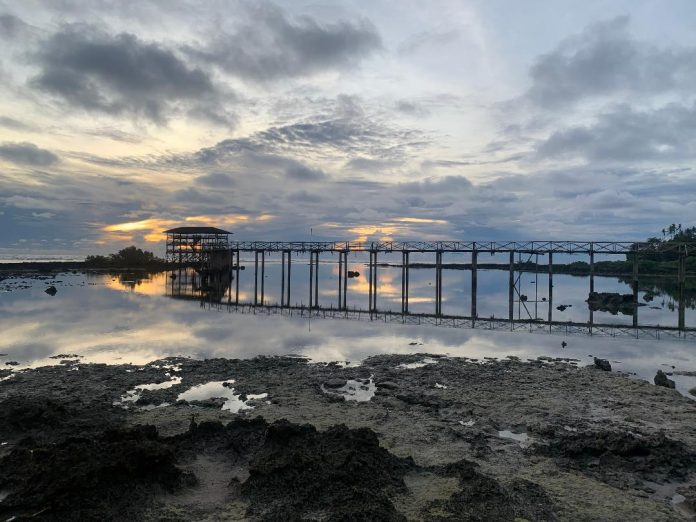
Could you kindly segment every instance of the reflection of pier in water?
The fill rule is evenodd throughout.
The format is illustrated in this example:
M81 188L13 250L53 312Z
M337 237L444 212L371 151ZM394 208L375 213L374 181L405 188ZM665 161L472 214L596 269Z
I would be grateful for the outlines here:
M201 306L218 309L226 309L231 313L305 318L334 319L380 322L392 324L421 325L443 327L503 331L520 331L534 333L546 333L564 335L582 335L604 337L627 337L641 339L675 339L696 340L696 329L680 329L676 327L619 325L615 324L567 322L554 321L550 322L526 319L516 319L512 320L493 318L478 318L429 314L418 314L387 311L373 311L354 309L341 309L320 307L311 309L305 306L291 306L215 303L201 301Z
M658 250L649 243L615 242L532 241L528 242L441 242L386 242L366 243L344 242L231 242L228 259L237 261L229 264L230 275L208 283L221 285L216 291L198 292L198 297L216 303L225 302L239 311L247 305L272 310L286 310L296 313L310 314L316 312L337 317L352 314L381 318L388 322L404 322L410 324L445 324L480 328L516 330L522 329L571 332L578 329L590 334L645 336L658 338L662 335L675 335L679 337L693 337L695 329L685 327L685 304L686 258L696 252L696 244L666 244ZM587 322L554 321L553 281L554 273L553 254L587 255L589 259L589 293L595 292L595 255L625 255L632 263L632 325L596 323L591 306ZM672 254L677 262L678 304L678 327L639 325L639 259L666 253ZM499 268L508 270L508 318L481 318L477 311L478 254L508 254L509 262ZM471 289L470 312L468 316L446 314L443 310L443 271L445 254L470 254ZM411 253L434 253L435 285L433 314L412 314L409 309ZM401 255L401 312L379 310L377 305L379 254L396 254ZM348 281L348 254L358 252L369 253L367 310L350 310L347 305ZM335 307L326 308L319 305L319 284L320 254L338 254L337 298ZM292 255L309 253L309 306L291 305L291 285ZM266 255L270 253L281 253L281 303L271 305L265 300ZM540 296L537 288L533 297L521 293L521 276L529 271L516 270L516 265L534 260L536 284L540 275L548 278L547 296ZM253 274L253 299L246 303L240 301L240 256L241 252L254 253ZM547 317L540 319L538 308L540 303L549 307ZM539 265L539 256L545 256L546 263ZM173 283L171 295L175 294Z

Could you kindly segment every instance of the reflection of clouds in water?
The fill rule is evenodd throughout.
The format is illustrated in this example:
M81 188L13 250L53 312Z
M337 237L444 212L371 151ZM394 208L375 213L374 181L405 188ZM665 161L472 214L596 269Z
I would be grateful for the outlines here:
M522 359L542 356L578 358L582 364L591 363L590 354L611 360L615 369L635 372L651 381L657 369L666 363L683 370L696 370L692 342L640 340L582 336L569 337L521 332L490 331L332 319L269 316L261 311L255 315L202 309L197 301L181 301L162 296L166 279L162 273L145 283L145 294L116 291L104 284L81 286L58 286L57 299L44 295L44 282L34 280L32 289L0 294L0 311L3 317L3 335L0 341L0 352L9 354L7 360L19 360L23 365L56 364L46 357L60 353L77 353L85 356L84 362L128 362L143 364L157 358L176 355L199 357L251 357L263 354L301 353L319 361L342 360L358 361L377 353L446 353L477 358L516 355ZM694 379L675 376L678 386L686 390L695 384ZM72 283L85 280L79 276L72 276ZM416 339L424 345L409 346ZM569 344L566 349L560 347L564 339ZM154 292L158 284L160 294ZM89 281L100 281L92 276Z

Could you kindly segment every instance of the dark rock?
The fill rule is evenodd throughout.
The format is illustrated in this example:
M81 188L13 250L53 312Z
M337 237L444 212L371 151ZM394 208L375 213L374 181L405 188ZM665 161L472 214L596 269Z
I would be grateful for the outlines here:
M662 370L658 370L656 375L654 378L654 385L659 386L675 389L675 381L668 378L666 374Z
M612 371L611 365L609 361L605 359L601 359L596 357L594 359L594 366L599 369L605 371Z
M53 296L57 294L57 290L55 286L51 285L53 286L49 286L45 291L48 295Z
M445 500L432 501L425 511L430 514L439 513L428 520L465 520L469 521L488 520L493 521L534 520L555 521L557 517L554 512L554 504L541 486L523 479L517 479L505 486L496 480L486 476L478 471L478 464L464 460L445 465L440 471L441 474L454 476L459 479L461 490Z
M684 443L667 438L664 433L638 435L630 432L605 431L572 432L564 431L557 431L554 437L545 444L534 445L532 450L540 454L555 457L560 460L561 465L581 470L588 474L597 475L607 483L623 483L622 474L626 480L631 480L636 476L648 480L662 483L665 479L681 479L691 472L696 461L696 456ZM596 466L598 458L600 466Z
M347 273L347 277L350 278L356 278L360 276L360 272L356 271L350 271L350 269Z
M82 436L71 437L54 444L41 444L27 438L0 461L0 489L11 484L11 493L2 502L2 512L31 513L30 519L40 512L43 516L40 520L97 520L112 519L116 514L120 518L129 515L136 519L135 511L140 495L147 489L151 495L154 488L172 491L179 486L182 473L174 464L174 453L172 447L160 439L154 426L139 426L132 429L109 430L94 438Z
M633 294L624 294L608 292L591 292L586 301L590 310L595 311L603 311L616 315L620 312L624 315L634 315L636 306L643 306L643 303L634 303Z
M19 362L15 361L7 361L5 364L9 366L18 366L19 364Z
M347 384L347 380L346 379L336 378L331 378L324 382L324 385L326 388L333 389L341 388Z
M389 381L382 381L382 382L375 383L377 387L382 389L393 390L397 389L400 387L395 382Z
M246 516L266 520L296 520L319 519L342 521L404 521L404 517L397 512L390 499L392 495L406 491L403 475L416 467L411 458L396 457L380 446L376 433L369 429L350 429L342 425L333 427L324 432L317 432L313 426L291 424L286 421L279 421L270 425L263 445L256 453L249 465L249 477L241 486L241 492L251 502Z

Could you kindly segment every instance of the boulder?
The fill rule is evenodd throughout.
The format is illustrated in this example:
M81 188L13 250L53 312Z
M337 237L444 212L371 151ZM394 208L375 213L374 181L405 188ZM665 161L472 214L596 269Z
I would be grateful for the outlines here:
M324 382L324 385L326 388L333 389L341 388L347 384L347 380L338 378L331 378Z
M604 371L610 371L612 370L610 362L608 360L595 357L594 360L594 367Z
M350 269L347 273L347 277L350 278L356 278L360 276L360 272L356 271L350 271Z
M654 378L654 385L659 386L675 389L675 381L668 378L666 374L662 370L658 370L656 375Z
M52 296L56 295L57 291L56 287L52 285L53 286L49 286L45 291L48 295Z

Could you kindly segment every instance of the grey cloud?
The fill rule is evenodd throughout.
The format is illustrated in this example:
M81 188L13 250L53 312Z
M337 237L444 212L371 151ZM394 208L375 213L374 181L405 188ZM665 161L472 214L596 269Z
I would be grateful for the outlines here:
M620 17L590 26L581 34L563 42L553 51L540 57L531 69L532 86L525 97L537 106L549 108L562 108L583 98L621 94L651 94L674 90L690 91L696 79L696 48L661 48L635 39L629 34L629 17Z
M17 17L11 14L5 13L0 14L0 39L13 39L21 36L26 32L28 28L27 24Z
M35 58L41 69L40 73L31 80L30 84L40 90L56 96L69 104L86 110L114 114L129 113L158 122L164 122L173 104L179 102L198 104L202 97L217 99L218 92L208 75L199 69L191 68L171 51L157 44L144 42L133 35L124 33L112 36L85 25L66 26L43 42Z
M306 76L320 71L341 69L355 65L381 47L381 39L374 26L367 20L363 19L356 22L341 21L336 23L322 24L307 15L291 21L283 10L269 2L248 7L249 22L238 26L235 32L217 37L206 48L197 48L190 46L185 49L189 55L216 65L231 74L247 79L263 82L282 78Z
M226 188L234 186L236 183L235 177L230 174L218 172L213 172L196 178L197 182L205 186L215 188Z
M0 116L0 127L16 130L23 131L28 131L35 130L35 127L10 117Z
M6 143L0 144L0 157L6 160L20 165L37 166L48 166L56 163L60 160L57 155L47 150L39 148L34 144L25 142L17 143Z
M309 167L300 163L295 163L288 166L284 171L289 178L301 181L313 181L325 179L326 174L319 169Z
M584 126L575 126L554 132L537 147L537 155L542 158L581 158L589 161L620 162L651 161L669 161L696 157L696 106L686 107L679 104L670 104L655 110L637 111L626 105L620 105L598 115L592 124Z

